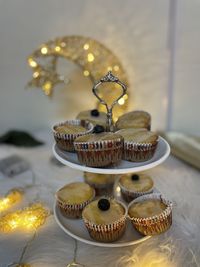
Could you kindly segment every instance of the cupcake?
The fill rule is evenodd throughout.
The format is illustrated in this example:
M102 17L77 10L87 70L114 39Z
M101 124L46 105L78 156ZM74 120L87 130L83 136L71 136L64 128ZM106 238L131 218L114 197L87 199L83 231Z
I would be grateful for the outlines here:
M79 137L74 141L74 146L78 156L79 161L84 165L91 167L103 167L111 165L115 165L119 163L122 157L123 143L123 138L119 134L108 132L103 132L105 128L99 125L94 126L94 133Z
M81 136L91 133L93 130L93 125L89 122L82 120L68 120L66 121L58 124L53 127L53 131L54 137L58 147L63 150L71 152L74 152L74 145L73 143L76 137Z
M127 210L124 204L113 199L102 198L93 201L84 208L82 215L85 225L91 237L96 240L102 242L112 242L119 239L123 234L125 230L126 226L126 222Z
M76 118L78 119L85 120L89 121L90 122L95 126L96 125L100 125L104 127L106 127L107 121L107 117L106 113L102 112L100 112L96 109L92 109L94 110L89 110L83 111L78 114Z
M131 129L123 129L116 132L118 134L122 136L123 136L124 140L123 155L123 159L134 162L141 162L146 161L152 158L155 152L158 142L158 135L155 133L147 130L143 128L139 129L135 129L129 128Z
M145 194L149 194L153 192L153 188L154 184L152 179L151 178L151 177L146 174L142 173L138 174L125 174L120 177L119 182L119 186L121 190L122 197L128 202L129 202L136 198Z
M113 186L115 181L116 175L106 174L100 174L94 173L84 172L84 179L86 183L87 183L95 189L96 195L111 195L113 190Z
M138 231L142 234L145 235L155 235L164 232L169 229L172 223L172 203L165 199L159 194L157 194L153 193L153 194L144 195L134 200L129 204L128 209L128 215L133 225L136 229Z
M83 208L90 202L92 201L95 196L95 191L92 187L85 183L81 182L75 182L66 185L56 192L56 196L57 204L61 212L65 217L70 218L80 218L82 213Z
M149 130L150 130L151 126L151 118L150 114L144 111L133 111L131 112L125 113L125 114L119 117L116 123L116 128L118 129L135 128L145 128Z

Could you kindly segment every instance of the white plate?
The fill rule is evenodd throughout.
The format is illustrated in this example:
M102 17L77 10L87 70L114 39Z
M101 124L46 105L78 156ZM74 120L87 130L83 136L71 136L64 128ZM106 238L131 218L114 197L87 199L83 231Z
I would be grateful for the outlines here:
M60 211L58 207L55 202L54 209L54 216L57 223L63 231L72 237L80 241L91 245L103 247L121 247L134 245L142 242L150 238L150 236L143 236L135 230L129 221L127 223L127 228L125 234L117 241L110 243L104 243L98 242L92 239L89 234L85 226L83 221L80 219L68 219L63 216Z
M63 216L55 202L54 207L54 216L57 223L63 231L72 237L80 241L91 245L103 247L121 247L135 245L139 243L143 242L150 238L152 236L144 236L139 233L135 230L131 224L131 222L127 220L127 228L124 235L117 241L110 243L104 243L93 240L90 236L85 226L83 221L80 219L68 219ZM121 195L120 189L118 186L118 179L116 179L113 191L114 196L117 200L122 201L126 206L127 204L123 199ZM82 179L77 179L80 181L84 180L81 178Z
M157 148L153 157L153 158L147 161L143 162L131 162L123 160L121 162L118 166L113 166L105 168L94 168L85 166L80 163L77 157L76 153L72 153L60 150L57 146L56 143L53 147L53 153L58 160L65 165L69 166L69 167L83 171L95 173L110 174L120 174L132 172L138 172L146 170L154 167L160 164L169 156L170 152L170 147L166 140L159 136L159 140Z

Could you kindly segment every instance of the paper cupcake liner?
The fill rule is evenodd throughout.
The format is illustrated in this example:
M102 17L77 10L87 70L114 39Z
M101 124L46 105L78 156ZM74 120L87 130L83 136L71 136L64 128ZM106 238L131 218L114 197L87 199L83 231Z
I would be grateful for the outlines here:
M156 235L164 232L169 229L172 223L172 203L164 198L163 198L161 194L155 193L153 193L148 195L144 195L134 200L128 205L128 209L130 208L133 203L135 203L143 201L147 199L160 199L164 202L163 203L167 205L166 209L161 213L157 215L150 217L144 218L140 218L132 217L128 216L132 223L134 227L138 231L144 235Z
M78 156L79 161L83 164L90 167L103 167L116 164L120 162L122 158L123 144L123 138L118 138L115 140L109 140L90 142L74 142L74 146Z
M146 191L133 191L129 190L122 185L121 186L120 180L118 184L121 190L121 194L123 198L126 202L129 202L139 197L144 195L153 193L153 189L154 189L153 187Z
M75 151L74 146L74 141L77 137L88 134L92 132L94 127L93 124L87 121L81 120L67 120L67 121L57 124L53 126L53 132L55 140L59 148L66 151L73 152ZM56 127L64 125L66 125L67 124L76 125L80 125L87 128L87 130L86 131L77 133L69 134L58 133L56 130Z
M126 207L123 203L118 201L124 208L125 210L125 214L118 220L110 224L95 224L89 221L83 216L83 219L86 227L91 237L95 240L101 242L112 242L117 240L124 234L126 227L127 208Z
M124 159L128 161L137 162L141 162L146 161L152 158L154 154L157 147L158 141L152 144L150 143L146 144L142 143L137 143L129 142L124 141L123 158Z
M78 219L82 217L82 212L85 206L87 206L95 197L95 190L94 193L92 197L88 200L82 203L78 204L67 204L56 197L57 201L57 204L61 212L65 217L74 219Z

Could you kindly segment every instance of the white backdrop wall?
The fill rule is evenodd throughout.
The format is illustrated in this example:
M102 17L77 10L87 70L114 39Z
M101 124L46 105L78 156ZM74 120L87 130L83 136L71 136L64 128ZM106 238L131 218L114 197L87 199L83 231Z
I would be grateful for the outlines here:
M67 118L72 118L80 110L94 107L95 100L90 92L91 84L88 78L82 76L80 69L72 63L65 62L65 74L71 78L68 86L56 88L53 99L49 99L38 89L24 90L25 86L32 74L26 62L26 57L42 43L59 36L70 35L82 35L91 37L100 41L117 54L127 71L130 82L129 90L131 95L129 109L145 109L153 115L153 129L165 129L167 117L169 58L168 36L169 12L169 1L153 0L129 0L125 1L117 0L103 1L91 0L60 0L54 1L0 0L0 134L11 128L17 128L32 131L40 130L51 126L53 122ZM199 31L200 2L196 0L184 1L178 0L178 14L175 78L172 107L172 129L198 134L200 127L197 115L200 111L199 99L200 95L198 87L200 80L199 70L200 66L198 48L200 44Z

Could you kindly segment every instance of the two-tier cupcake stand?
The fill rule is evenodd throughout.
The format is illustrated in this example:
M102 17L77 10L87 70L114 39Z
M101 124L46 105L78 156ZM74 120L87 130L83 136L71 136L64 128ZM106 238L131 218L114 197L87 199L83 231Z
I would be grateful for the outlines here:
M53 153L57 160L63 164L72 168L85 172L97 173L102 174L115 174L117 175L122 174L139 172L147 170L157 166L166 160L170 153L170 148L168 143L161 137L159 137L158 144L157 148L154 155L150 160L143 162L131 162L123 160L116 166L112 166L105 168L94 168L85 166L80 163L75 153L68 152L60 150L55 143L53 146ZM119 247L128 246L140 243L150 238L150 236L144 236L139 233L134 229L130 222L127 222L127 228L125 234L118 240L114 242L110 243L106 243L98 242L94 240L90 237L88 232L84 225L84 222L81 220L75 220L69 219L63 216L60 211L55 202L54 209L54 213L55 219L57 223L63 231L72 237L82 242L93 245L97 246L106 247ZM108 119L107 122L107 131L114 131L114 127L112 119L112 110L114 106L117 102L126 92L126 87L118 78L114 76L109 72L106 76L103 77L100 81L95 84L93 88L93 92L100 101L100 102L106 106ZM117 83L121 86L122 90L122 94L116 99L109 108L105 101L101 99L97 92L97 88L100 84L106 82ZM114 197L119 200L123 201L121 197L121 193L117 181L116 182L114 188Z

